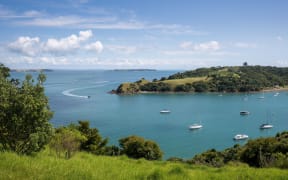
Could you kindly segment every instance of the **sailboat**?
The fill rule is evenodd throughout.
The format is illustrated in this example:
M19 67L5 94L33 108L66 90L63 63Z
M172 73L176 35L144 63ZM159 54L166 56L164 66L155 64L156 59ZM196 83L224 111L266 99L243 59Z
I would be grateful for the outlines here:
M203 127L201 124L193 124L189 126L190 131L191 130L194 130L199 129Z
M259 128L262 130L265 129L269 129L273 128L273 125L268 122L268 112L267 114L267 122L262 124L261 124Z
M240 115L249 115L250 113L250 112L246 110L242 110L241 112L240 110ZM246 94L245 97L244 96L243 101L248 101L248 97Z
M265 123L261 125L260 128L261 129L268 129L273 128L273 125L268 123Z
M201 122L198 124L199 123L195 123L189 126L189 129L192 130L201 129L203 126Z
M167 109L164 109L159 112L162 114L166 114L171 112L171 111Z
M264 93L264 91L262 91L262 96L259 96L258 99L264 99L265 98Z
M236 140L244 140L249 138L249 136L245 134L239 134L235 135L233 139Z

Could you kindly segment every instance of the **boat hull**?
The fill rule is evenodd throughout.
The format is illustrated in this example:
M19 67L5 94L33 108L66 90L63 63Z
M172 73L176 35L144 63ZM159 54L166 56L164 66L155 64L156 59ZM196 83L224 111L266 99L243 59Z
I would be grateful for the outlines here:
M244 134L239 134L235 135L233 139L236 140L244 140L249 138L249 136Z

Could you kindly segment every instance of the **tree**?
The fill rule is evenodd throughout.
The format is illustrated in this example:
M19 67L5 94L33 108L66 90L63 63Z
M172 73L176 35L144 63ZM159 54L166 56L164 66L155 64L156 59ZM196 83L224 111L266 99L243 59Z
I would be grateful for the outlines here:
M40 74L35 84L31 75L27 75L23 82L14 79L10 79L9 70L4 65L0 65L0 135L0 144L4 150L10 150L20 154L29 154L40 151L49 141L52 134L52 127L49 121L53 114L50 110L47 97L45 96L43 84L45 81L45 74Z
M142 158L144 158L148 160L159 160L162 158L162 154L163 154L158 145L154 142L149 140L145 140L144 138L136 136L128 136L130 137L123 138L119 140L119 142L122 154L126 154L129 157L137 159Z
M199 164L211 166L216 167L220 167L224 165L224 158L221 152L219 152L214 149L211 149L203 153L197 155L192 158L194 159L188 160L188 163L195 164Z
M108 142L108 140L107 138L103 139L96 128L90 128L89 121L78 121L79 125L79 126L75 127L82 133L82 135L86 137L86 140L81 143L81 150L84 150L92 153L98 155L102 155L106 154L106 146ZM108 150L113 152L111 152L114 156L117 153L112 150L118 151L114 148L116 147L110 147L112 148Z
M208 85L206 82L202 81L196 81L198 82L194 82L193 85L193 86L195 90L195 92L204 92L208 91L209 86Z
M79 150L80 148L81 143L85 141L86 139L86 137L81 134L81 132L74 128L65 127L61 127L61 128L56 129L56 132L51 141L49 145L52 150L53 148L56 152L58 157L60 157L63 152L64 154L66 159L67 159L71 158L73 154Z

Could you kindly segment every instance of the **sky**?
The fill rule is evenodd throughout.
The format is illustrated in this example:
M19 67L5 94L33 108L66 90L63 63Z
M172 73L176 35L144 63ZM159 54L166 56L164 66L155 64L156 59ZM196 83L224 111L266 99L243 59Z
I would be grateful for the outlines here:
M53 0L46 1L32 0L0 0L0 63L10 68L15 68L82 69L131 69L135 68L170 69L180 69L187 70L201 67L222 66L241 66L245 61L250 65L265 65L283 67L288 67L288 1L284 0L175 0Z

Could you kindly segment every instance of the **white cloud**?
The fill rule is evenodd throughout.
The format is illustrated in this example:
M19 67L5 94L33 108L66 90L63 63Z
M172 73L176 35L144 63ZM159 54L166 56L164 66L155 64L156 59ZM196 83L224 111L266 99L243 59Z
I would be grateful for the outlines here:
M8 47L11 50L15 52L22 53L25 55L31 56L35 56L38 52L39 51L40 39L39 37L32 37L34 38L26 37L19 37L16 41L9 44Z
M17 13L11 10L4 7L0 5L0 18L3 19L10 19L8 20L14 19L33 18L38 17L43 15L42 13L36 10L31 10L21 13Z
M51 38L52 39L48 39L46 43L44 43L44 47L43 47L46 52L55 53L60 53L72 51L80 48L80 43L88 40L93 35L91 30L87 30L89 31L81 31L79 32L79 36L73 34L70 36L59 40Z
M96 43L92 43L85 46L85 49L90 51L94 51L98 53L102 52L104 47L103 46L101 42L99 41L94 42Z
M220 45L219 42L215 41L211 41L197 44L193 44L192 42L186 41L184 43L183 41L180 45L181 48L184 49L196 52L209 51L216 51L220 49Z
M234 44L235 47L242 48L257 48L257 45L254 43L248 43L242 42L238 42Z
M67 65L69 64L69 60L68 62L67 58L63 57L42 57L39 59L39 63L43 64L56 65Z
M219 42L215 41L211 41L209 42L203 43L195 45L194 48L195 51L211 51L211 50L213 51L218 50L220 49L220 45Z
M49 17L35 18L30 20L18 21L17 21L13 23L19 25L32 26L49 27L61 27L75 25L80 24L86 22L86 20L75 16L60 16L56 17Z
M26 17L38 17L44 15L40 12L35 10L29 10L31 11L27 11L22 14Z
M193 42L186 41L184 43L183 41L180 45L180 46L182 49L186 49L191 48L193 44L191 43Z
M99 53L103 51L103 46L101 42L97 41L94 43L89 44L89 41L93 35L92 31L90 30L86 30L88 31L80 31L78 35L73 34L67 37L58 39L53 38L49 38L46 42L41 42L39 37L19 37L16 41L9 44L8 45L8 49L14 52L20 53L26 56L40 56L44 54L52 54L56 55L60 54L61 55L67 53L75 52L84 50L94 51Z
M136 52L137 48L138 47L133 46L129 46L113 45L107 45L106 48L107 46L107 50L118 53L127 54L131 54Z
M93 35L92 31L90 30L86 30L88 31L80 31L79 34L79 40L81 41L85 41L92 37Z

